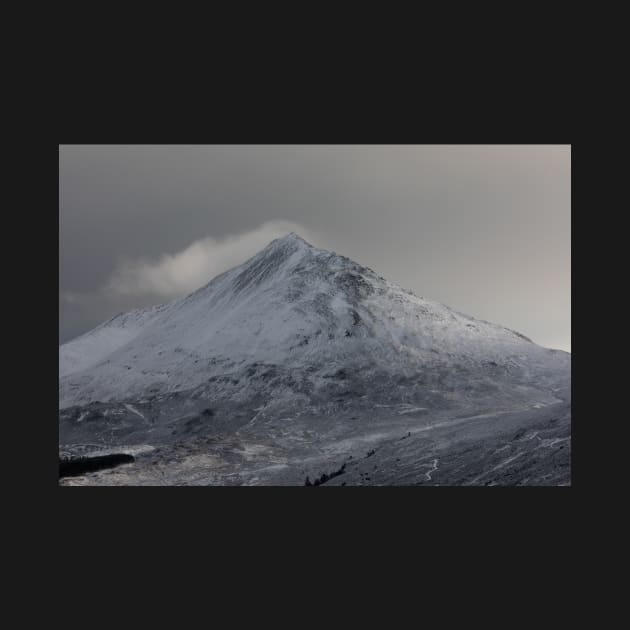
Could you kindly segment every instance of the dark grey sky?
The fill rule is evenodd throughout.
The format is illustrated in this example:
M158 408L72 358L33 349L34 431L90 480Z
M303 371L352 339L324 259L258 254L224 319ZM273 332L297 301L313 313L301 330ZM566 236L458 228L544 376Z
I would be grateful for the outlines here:
M71 339L121 311L167 301L197 288L225 269L243 261L276 237L293 230L317 246L344 254L422 296L440 301L467 314L511 327L544 346L570 350L570 145L324 146L79 146L61 145L60 150L60 344Z

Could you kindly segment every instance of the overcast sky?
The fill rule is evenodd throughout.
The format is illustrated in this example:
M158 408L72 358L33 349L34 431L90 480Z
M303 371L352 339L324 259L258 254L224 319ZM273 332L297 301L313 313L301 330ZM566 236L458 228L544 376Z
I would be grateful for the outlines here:
M312 244L347 256L419 295L445 303L459 311L515 329L541 345L570 351L571 328L570 255L570 145L505 145L387 146L356 145L186 146L61 145L60 150L60 229L59 326L60 344L83 333L119 312L168 301L191 292L219 273L247 259L273 239L293 230Z

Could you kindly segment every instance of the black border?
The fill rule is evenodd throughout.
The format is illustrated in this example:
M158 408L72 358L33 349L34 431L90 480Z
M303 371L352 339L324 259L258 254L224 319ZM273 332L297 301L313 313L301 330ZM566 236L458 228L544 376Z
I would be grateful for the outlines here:
M474 549L481 539L512 548L516 540L527 547L527 536L538 540L552 526L554 540L563 549L575 510L574 496L588 476L578 461L582 457L581 412L573 416L573 488L504 488L488 491L466 488L417 489L404 487L343 489L316 493L272 488L241 489L213 488L200 490L179 488L176 493L149 488L69 490L58 487L57 424L53 417L58 395L54 378L46 379L35 403L41 406L38 437L39 461L46 462L47 482L60 525L90 522L91 532L74 527L62 540L89 547L95 539L120 541L131 530L140 556L147 552L143 537L154 538L156 532L172 531L186 552L193 553L186 541L228 538L248 549L274 538L308 556L323 538L347 545L350 557L359 557L358 540L371 549L385 542L404 555L406 546L415 549L432 536L448 541L454 549ZM125 104L105 102L99 112L89 109L61 121L57 144L50 147L50 159L58 162L58 144L572 144L572 218L578 205L574 189L575 144L571 143L573 127L566 96L546 83L540 91L528 92L528 86L501 85L491 100L477 97L482 87L467 83L435 99L435 92L409 95L399 91L376 94L374 90L347 99L328 93L320 100L300 89L280 107L256 101L253 95L239 94L240 102L206 98L168 110L171 103L152 114L149 96ZM50 197L44 194L39 246L45 261L52 261L58 252L58 239L51 238L58 229L58 184L53 183L51 175ZM58 317L51 317L48 326L39 319L28 324L42 330L41 347L47 348L41 374L54 374L57 367ZM54 304L54 266L48 262L41 265L50 301Z

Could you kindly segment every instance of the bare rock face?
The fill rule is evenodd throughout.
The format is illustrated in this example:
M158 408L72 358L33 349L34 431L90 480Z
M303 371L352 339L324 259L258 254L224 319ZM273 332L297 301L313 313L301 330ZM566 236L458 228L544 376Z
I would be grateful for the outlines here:
M230 436L230 440L255 439L268 459L281 459L264 474L279 474L282 482L305 484L302 470L293 472L286 460L312 457L312 445L361 443L371 434L376 441L422 429L423 437L438 434L447 423L461 417L532 411L538 418L555 405L568 405L570 422L570 354L541 348L517 332L455 312L444 305L416 296L346 257L314 248L293 233L274 241L247 262L218 276L193 294L170 303L117 316L86 334L60 347L60 442L66 444L190 444L191 453L208 452L208 436ZM224 483L229 470L240 484L262 476L244 472L243 480L233 470L248 470L258 458L251 455L226 464L223 451L221 475L203 477L208 483ZM311 479L326 478L326 485L349 482L352 465L332 478L343 462L327 470L311 470ZM143 456L131 465L103 474L120 475L142 464ZM428 475L420 468L415 477L430 483L445 472Z

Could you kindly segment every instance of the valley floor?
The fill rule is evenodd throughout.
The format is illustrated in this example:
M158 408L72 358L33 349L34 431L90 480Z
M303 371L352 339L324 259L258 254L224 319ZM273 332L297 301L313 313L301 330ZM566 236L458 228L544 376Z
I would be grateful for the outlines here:
M133 462L60 479L60 485L247 485L378 486L401 485L458 486L502 486L541 485L567 486L571 484L571 401L564 401L516 410L431 417L423 409L406 405L378 408L373 417L323 418L285 418L246 425L231 435L213 434L195 435L167 445L135 444L131 446L66 445L62 449L66 455L88 455L101 457L114 453L126 453L134 456Z

